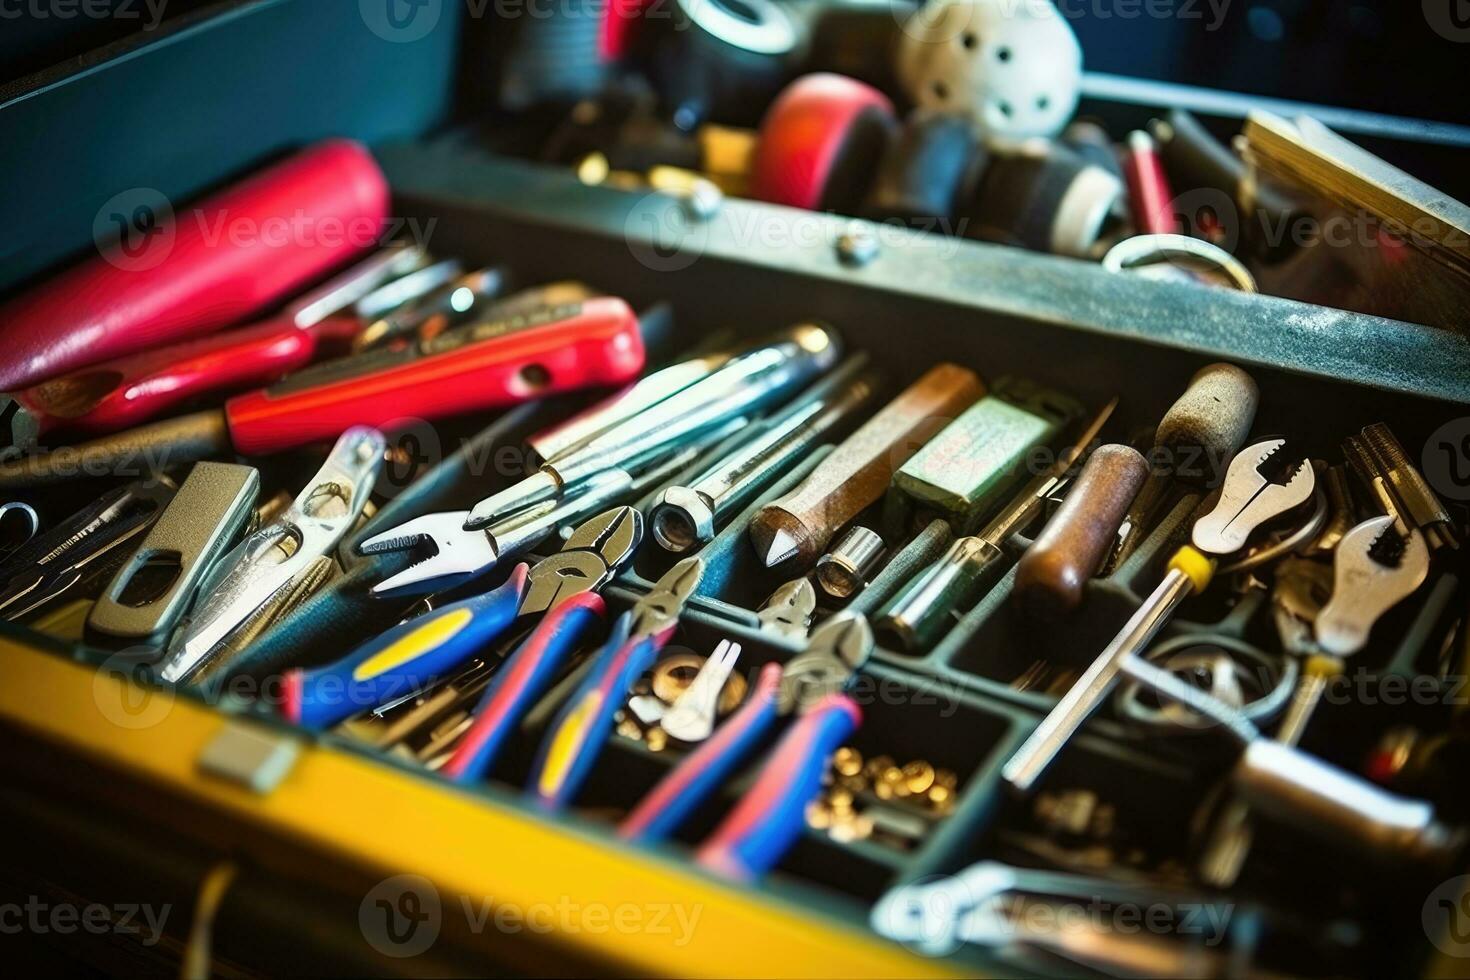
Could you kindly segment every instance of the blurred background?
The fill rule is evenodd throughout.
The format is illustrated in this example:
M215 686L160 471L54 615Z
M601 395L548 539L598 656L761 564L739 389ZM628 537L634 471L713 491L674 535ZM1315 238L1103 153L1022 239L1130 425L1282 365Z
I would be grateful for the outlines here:
M1079 36L1089 70L1316 102L1345 107L1455 122L1470 122L1470 101L1463 97L1470 74L1470 3L1465 0L1141 0L1107 3L1096 0L1063 0L1057 5ZM90 53L143 31L225 7L266 5L274 0L87 0L88 15L60 13L72 5L41 0L5 0L0 3L0 99L6 85L32 73L88 57ZM1166 5L1176 15L1150 18L1146 12ZM1450 39L1434 29L1431 20L1449 26ZM319 0L323 3L357 4L359 0Z

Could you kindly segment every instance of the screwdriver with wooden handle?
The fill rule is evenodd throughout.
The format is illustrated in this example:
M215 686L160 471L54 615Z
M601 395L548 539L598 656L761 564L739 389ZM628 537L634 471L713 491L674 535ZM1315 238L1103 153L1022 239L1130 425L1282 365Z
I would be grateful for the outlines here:
M1117 535L1130 506L1147 479L1149 467L1143 455L1129 446L1113 444L1099 447L1091 455L1062 504L1019 561L1012 595L1024 611L1041 619L1053 619L1070 613L1082 604L1086 582L1099 570L1117 540Z
M875 621L874 628L884 647L919 655L931 647L978 598L993 570L1006 555L1005 544L1030 525L1043 510L1046 501L1069 482L1068 471L1086 454L1114 412L1118 402L1116 398L1101 408L1049 468L1034 476L1018 494L977 534L956 539L940 560L919 574L895 595Z
M897 470L922 445L986 392L983 383L972 371L951 363L941 363L928 371L827 456L800 485L782 497L760 508L747 529L751 542L766 568L794 559L803 567L817 560L837 531L883 495Z

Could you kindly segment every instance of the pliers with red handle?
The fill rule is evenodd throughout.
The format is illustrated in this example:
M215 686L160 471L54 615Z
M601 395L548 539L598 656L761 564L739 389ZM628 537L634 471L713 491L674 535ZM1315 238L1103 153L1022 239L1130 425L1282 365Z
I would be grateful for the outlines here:
M622 838L645 843L666 839L762 744L780 717L796 714L797 718L771 754L753 786L698 851L698 863L724 876L744 880L756 878L776 864L800 834L806 806L816 797L830 756L861 723L861 710L842 690L870 654L875 642L866 619L857 613L842 613L815 629L805 650L784 667L768 663L759 676L749 699L708 741L689 755L640 802L618 828Z

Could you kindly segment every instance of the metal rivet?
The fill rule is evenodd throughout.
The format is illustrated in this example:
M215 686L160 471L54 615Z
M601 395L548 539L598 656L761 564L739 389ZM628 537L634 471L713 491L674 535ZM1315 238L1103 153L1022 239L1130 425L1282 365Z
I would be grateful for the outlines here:
M870 227L864 223L854 221L848 225L836 243L836 249L839 260L845 264L857 267L865 266L877 256L879 249L879 241Z

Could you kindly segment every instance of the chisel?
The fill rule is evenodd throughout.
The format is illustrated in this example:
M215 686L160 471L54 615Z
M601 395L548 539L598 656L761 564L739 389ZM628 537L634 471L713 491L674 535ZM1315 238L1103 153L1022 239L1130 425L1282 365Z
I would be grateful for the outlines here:
M796 489L763 507L752 519L748 532L752 543L767 568L796 557L803 567L817 560L838 530L884 494L895 472L924 443L984 394L984 385L974 373L957 365L942 362L927 372L840 445Z

